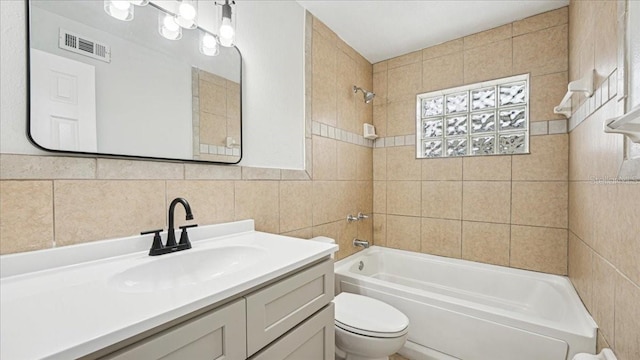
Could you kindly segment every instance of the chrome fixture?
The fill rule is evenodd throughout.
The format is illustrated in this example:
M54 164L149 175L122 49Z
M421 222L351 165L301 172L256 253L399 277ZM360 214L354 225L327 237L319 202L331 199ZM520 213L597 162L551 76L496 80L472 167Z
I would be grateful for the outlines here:
M369 241L357 239L358 238L354 238L353 241L353 246L358 247L369 248L370 244L369 245Z
M363 220L369 218L369 216L361 212L359 212L356 216L349 214L347 217L347 221L350 222Z
M143 232L140 235L155 234L151 248L149 252L150 257L178 251L190 249L191 245L187 232L188 228L196 227L197 224L181 226L179 227L182 231L179 243L176 243L174 223L174 214L176 205L180 204L185 208L186 214L186 220L193 220L193 215L189 203L183 198L176 198L170 203L168 217L169 225L166 244L163 245L160 233L162 229Z
M375 96L375 93L372 92L356 86L354 84L353 89L354 93L356 93L360 90L363 94L365 103L371 103Z

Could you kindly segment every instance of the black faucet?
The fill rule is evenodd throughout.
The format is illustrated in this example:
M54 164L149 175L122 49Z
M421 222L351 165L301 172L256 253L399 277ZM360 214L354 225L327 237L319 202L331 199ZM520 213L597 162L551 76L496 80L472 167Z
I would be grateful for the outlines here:
M174 212L177 204L182 204L186 212L186 220L191 220L194 218L189 204L184 198L176 198L171 203L169 207L169 213L168 217L169 227L166 245L163 245L160 235L161 230L155 230L141 233L141 235L155 233L152 246L149 252L150 257L178 251L189 249L192 247L188 237L187 230L189 228L195 227L198 225L187 225L179 227L182 231L179 243L176 243L174 224Z
M193 215L189 203L183 198L175 198L170 204L169 208L168 219L169 228L168 229L168 235L166 245L165 247L176 246L175 232L174 223L174 214L175 208L177 204L182 204L185 209L186 213L186 220L193 220ZM186 232L186 228L182 230ZM189 246L190 249L190 243Z

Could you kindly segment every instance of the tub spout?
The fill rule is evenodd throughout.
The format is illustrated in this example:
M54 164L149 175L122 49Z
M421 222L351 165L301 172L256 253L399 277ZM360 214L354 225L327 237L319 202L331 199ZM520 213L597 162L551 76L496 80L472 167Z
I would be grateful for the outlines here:
M353 241L353 245L356 247L362 247L366 249L367 248L370 246L369 241L357 239L358 238L354 238Z

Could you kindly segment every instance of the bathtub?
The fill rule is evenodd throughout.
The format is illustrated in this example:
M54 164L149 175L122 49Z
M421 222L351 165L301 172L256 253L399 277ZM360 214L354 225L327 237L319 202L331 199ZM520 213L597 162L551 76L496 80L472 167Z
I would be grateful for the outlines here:
M381 247L374 246L335 263L336 293L344 291L373 297L392 305L407 315L410 320L408 341L400 354L413 360L571 360L575 354L580 352L595 353L597 325L583 306L569 280L565 277Z

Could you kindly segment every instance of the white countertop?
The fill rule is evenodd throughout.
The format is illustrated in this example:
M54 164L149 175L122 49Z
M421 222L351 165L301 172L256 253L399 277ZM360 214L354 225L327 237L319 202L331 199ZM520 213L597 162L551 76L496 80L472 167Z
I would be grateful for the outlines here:
M0 357L4 360L21 359L68 359L84 356L212 304L222 301L333 253L338 249L336 245L310 241L253 231L253 220L191 229L196 236L192 239L193 249L149 258L148 251L152 237L148 236L102 241L95 243L0 257L2 276L0 280ZM113 277L134 266L171 257L183 256L190 252L229 246L247 246L264 249L266 253L257 263L238 270L231 274L150 292L126 292L113 285ZM114 256L101 258L94 253L99 250ZM162 271L172 272L171 267ZM132 247L138 251L128 252Z

